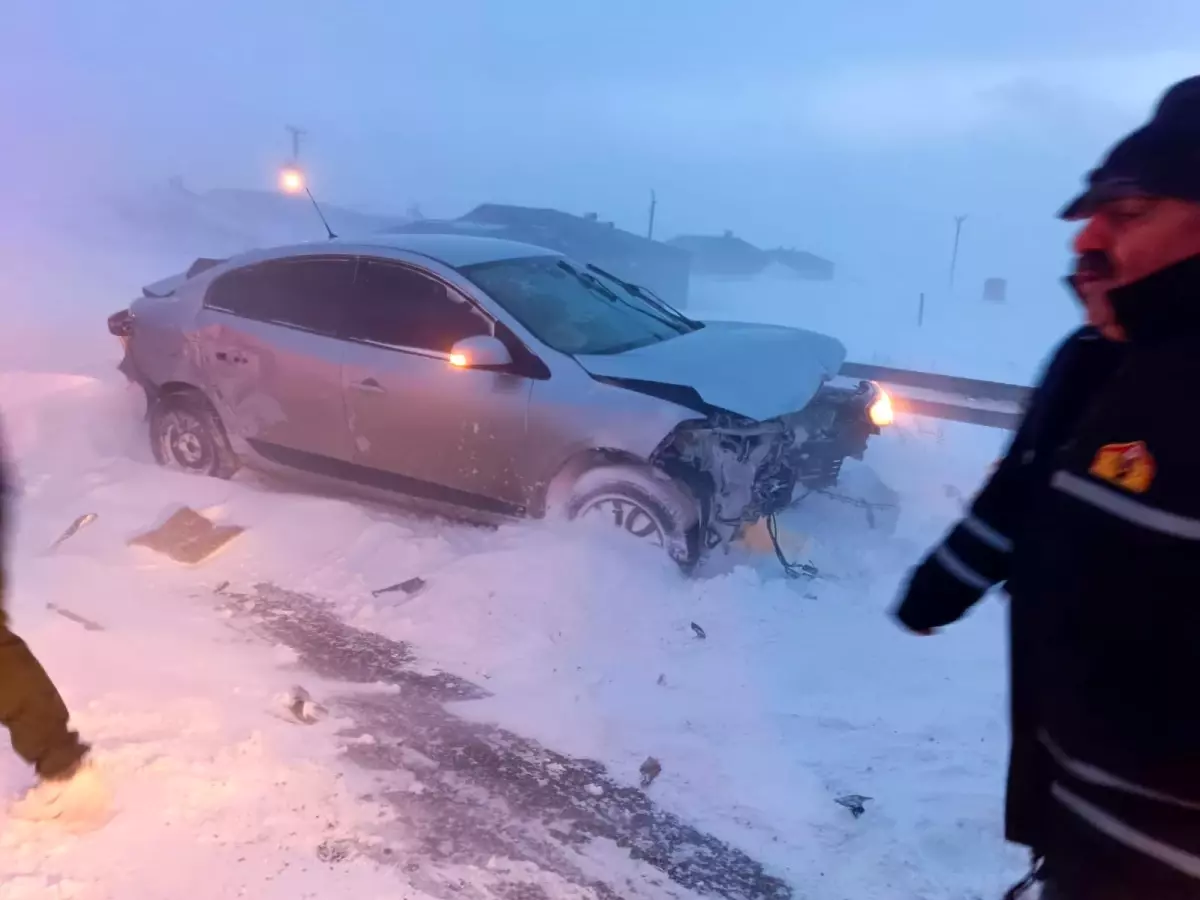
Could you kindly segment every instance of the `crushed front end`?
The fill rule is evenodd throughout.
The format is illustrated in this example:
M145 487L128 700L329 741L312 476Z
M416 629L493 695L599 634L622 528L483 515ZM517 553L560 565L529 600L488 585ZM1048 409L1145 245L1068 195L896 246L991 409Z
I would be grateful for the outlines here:
M688 487L700 503L701 532L709 549L730 542L744 525L776 514L791 505L798 493L828 488L836 484L845 458L862 459L869 439L891 421L890 397L876 383L864 381L846 386L826 384L808 406L800 411L763 422L720 411L679 425L656 450L652 462Z

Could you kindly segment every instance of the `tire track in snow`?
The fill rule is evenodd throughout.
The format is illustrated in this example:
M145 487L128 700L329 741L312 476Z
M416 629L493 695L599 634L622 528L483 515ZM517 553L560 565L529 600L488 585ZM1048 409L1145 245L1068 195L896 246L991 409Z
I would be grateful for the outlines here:
M344 623L324 601L265 584L250 594L226 594L230 609L240 617L250 617L261 634L296 651L302 665L324 678L349 684L389 684L398 690L389 693L348 691L328 702L335 712L356 724L345 732L349 759L366 769L392 774L393 786L382 793L395 812L403 843L416 844L398 860L396 852L364 845L359 851L402 869L415 887L443 896L533 900L547 899L546 872L560 887L552 896L568 896L561 887L573 886L580 897L615 898L679 897L689 892L740 900L792 900L790 887L745 853L656 807L643 791L616 784L598 762L564 756L507 730L462 719L445 707L450 702L486 698L488 692L454 675L416 671L410 646ZM471 867L495 874L486 887L453 872Z

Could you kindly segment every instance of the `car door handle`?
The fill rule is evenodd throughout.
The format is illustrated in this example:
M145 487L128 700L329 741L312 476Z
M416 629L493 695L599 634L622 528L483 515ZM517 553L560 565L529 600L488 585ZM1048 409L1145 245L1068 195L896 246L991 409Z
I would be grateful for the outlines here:
M383 393L386 391L379 382L373 378L368 378L362 381L352 383L352 385L355 389L366 392Z

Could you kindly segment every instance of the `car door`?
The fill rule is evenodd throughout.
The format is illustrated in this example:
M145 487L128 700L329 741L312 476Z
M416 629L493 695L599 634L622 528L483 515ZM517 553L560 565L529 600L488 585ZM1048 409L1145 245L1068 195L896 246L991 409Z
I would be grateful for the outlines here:
M345 344L337 337L353 281L355 258L346 256L301 256L256 263L221 275L209 286L201 314L200 357L212 392L232 433L248 441L253 450L271 461L319 473L349 464L353 456L342 387L342 360Z
M493 513L524 515L527 501L526 486L518 476L518 463L524 444L531 380L518 374L455 367L449 360L451 346L462 338L494 333L494 322L470 300L431 273L410 264L364 257L359 263L343 332L348 341L343 369L347 411L356 460L378 485L416 497Z

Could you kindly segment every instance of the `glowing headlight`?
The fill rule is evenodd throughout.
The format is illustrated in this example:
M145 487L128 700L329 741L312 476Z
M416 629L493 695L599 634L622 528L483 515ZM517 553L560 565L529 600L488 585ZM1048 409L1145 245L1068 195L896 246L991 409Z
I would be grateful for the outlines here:
M868 409L868 414L872 423L878 427L890 426L894 421L894 411L891 399L887 392L882 388L878 388L878 395Z

